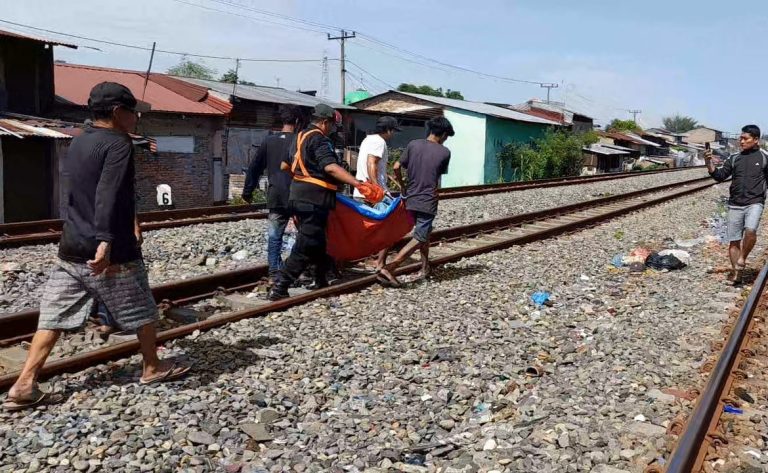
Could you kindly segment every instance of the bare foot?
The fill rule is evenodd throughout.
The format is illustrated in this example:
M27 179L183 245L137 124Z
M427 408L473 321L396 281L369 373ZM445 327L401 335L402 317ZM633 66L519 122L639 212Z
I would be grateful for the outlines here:
M390 287L401 287L402 285L400 281L388 270L385 268L383 268L377 272L377 280L383 285Z

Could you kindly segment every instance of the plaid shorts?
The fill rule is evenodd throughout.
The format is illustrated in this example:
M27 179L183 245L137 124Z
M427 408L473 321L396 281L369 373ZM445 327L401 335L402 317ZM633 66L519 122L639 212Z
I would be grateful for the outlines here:
M120 328L124 330L133 330L155 321L159 318L158 310L150 289L147 272L141 259L122 264L110 266L106 272L96 276L92 275L91 269L85 264L70 262L59 259L55 264L45 285L41 302L38 329L65 330L78 328L83 325L89 313L93 298L100 300L106 307Z

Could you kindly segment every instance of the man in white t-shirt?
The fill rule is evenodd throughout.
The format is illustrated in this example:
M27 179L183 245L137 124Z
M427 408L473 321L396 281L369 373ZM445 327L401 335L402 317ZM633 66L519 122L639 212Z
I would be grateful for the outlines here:
M389 116L384 116L377 119L375 132L367 136L361 143L358 156L356 178L364 182L368 180L382 187L388 193L388 179L387 172L389 160L387 142L393 137L395 132L400 130L396 119ZM387 248L378 253L375 270L380 270L386 263ZM362 201L363 197L356 188L352 196Z

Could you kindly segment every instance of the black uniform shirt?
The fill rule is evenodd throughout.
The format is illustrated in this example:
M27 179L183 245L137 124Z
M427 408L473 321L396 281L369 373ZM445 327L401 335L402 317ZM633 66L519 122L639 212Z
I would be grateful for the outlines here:
M334 150L332 141L321 133L314 133L304 140L302 156L305 168L311 177L325 181L335 185L339 185L332 177L325 172L324 168L331 164L338 164L338 158ZM302 182L294 179L291 185L290 196L290 203L296 208L303 206L310 205L326 209L331 209L335 207L336 198L334 191L309 182ZM291 147L290 162L292 163L296 148L296 143ZM317 128L312 125L306 129L304 133ZM301 169L297 164L296 173L301 175Z

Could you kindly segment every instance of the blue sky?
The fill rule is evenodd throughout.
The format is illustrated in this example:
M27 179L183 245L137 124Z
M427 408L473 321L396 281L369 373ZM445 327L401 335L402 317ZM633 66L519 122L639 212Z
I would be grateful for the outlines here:
M4 5L0 19L74 34L144 46L156 41L161 49L230 57L316 59L314 63L243 63L240 77L262 84L305 89L321 88L321 57L339 58L339 43L327 41L323 27L303 25L311 31L284 26L285 21L252 11L260 9L329 25L351 28L367 36L348 41L349 88L361 85L377 93L402 82L422 83L459 90L470 100L516 103L546 94L538 85L508 82L447 68L374 42L379 40L419 55L494 75L561 84L552 97L605 122L613 117L628 118L627 109L642 109L639 120L644 127L659 125L663 116L678 113L692 116L704 124L728 131L737 131L743 124L754 122L768 130L768 99L762 87L768 68L762 54L768 44L765 28L768 12L765 8L733 7L733 3L697 0L626 2L595 0L502 1L490 0L472 2L449 0L366 2L347 0L137 0L130 3L116 0L82 0L67 2L48 0L27 0ZM56 48L56 57L68 62L134 69L146 69L148 52L69 39L78 44L101 50ZM338 99L338 62L329 62L330 98ZM176 55L158 54L153 70L163 71L180 60ZM205 59L205 63L221 73L234 66L231 60ZM53 37L57 36L0 23L1 28Z

